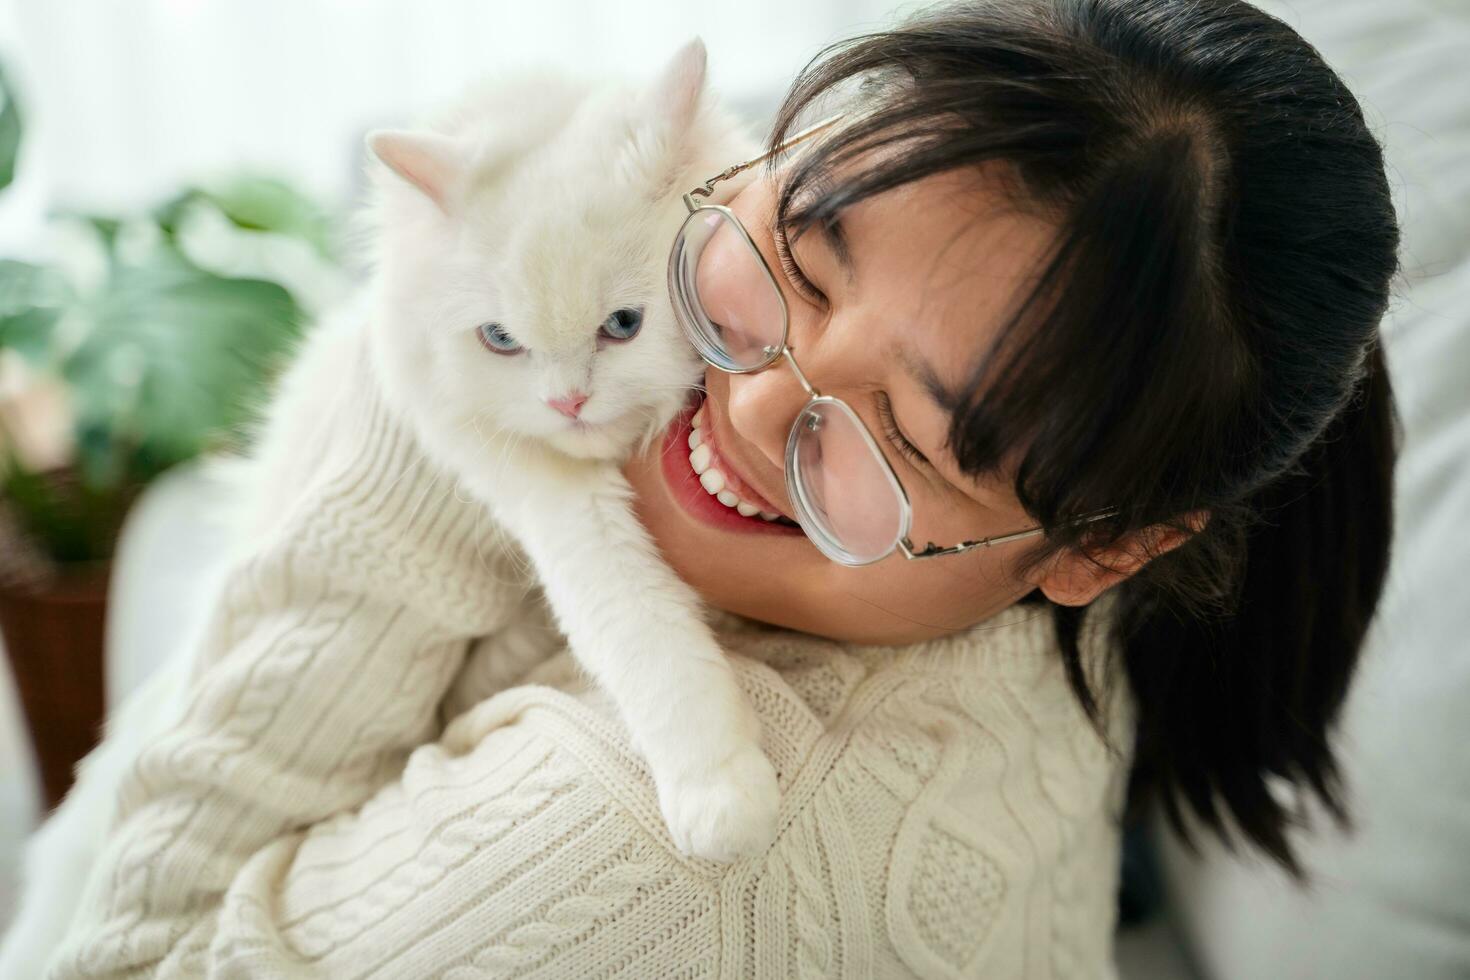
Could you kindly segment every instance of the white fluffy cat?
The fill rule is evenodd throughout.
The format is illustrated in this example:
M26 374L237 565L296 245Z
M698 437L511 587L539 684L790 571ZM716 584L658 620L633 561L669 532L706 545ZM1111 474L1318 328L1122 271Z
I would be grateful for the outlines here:
M757 719L705 622L695 593L668 568L630 508L632 494L619 466L629 453L659 435L687 400L702 364L682 337L666 294L667 252L686 214L680 194L752 152L748 141L704 96L705 48L697 41L683 49L651 88L637 95L601 86L579 100L562 92L517 132L504 125L531 95L522 92L499 112L472 111L430 133L373 133L368 145L398 178L381 186L380 250L371 333L373 363L390 405L408 420L425 451L486 505L524 549L577 659L611 695L653 775L673 840L687 853L724 860L757 851L774 836L778 797L774 769L759 748Z
M760 850L775 834L778 793L774 770L759 748L757 721L702 616L696 595L666 566L634 514L620 462L658 434L684 404L701 365L679 333L666 293L666 254L685 212L679 194L752 152L751 142L704 94L705 52L698 41L683 48L652 86L639 90L539 77L474 93L424 131L374 132L368 144L378 160L374 217L378 255L363 318L348 315L318 327L281 386L259 452L253 515L280 513L303 454L289 445L310 430L316 404L350 359L341 350L366 343L377 385L431 458L483 502L526 553L576 657L611 695L652 772L673 840L686 853L723 861ZM144 744L179 716L190 666L184 654L151 679L110 723L106 740L83 762L76 787L28 846L21 908L0 952L0 978L37 976L65 930L113 814L117 786Z

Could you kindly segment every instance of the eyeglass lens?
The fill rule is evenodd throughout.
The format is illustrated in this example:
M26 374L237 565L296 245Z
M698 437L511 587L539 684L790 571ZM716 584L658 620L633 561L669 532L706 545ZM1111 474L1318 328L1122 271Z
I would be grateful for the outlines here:
M831 559L849 565L867 564L888 555L907 531L907 504L900 487L864 425L844 402L820 397L807 404L794 423L787 445L786 466L788 489L798 519L811 540ZM758 252L737 224L721 210L705 207L689 216L675 241L669 269L671 293L687 336L708 362L726 371L749 371L777 357L785 339L785 309L780 293Z
M867 564L888 555L905 532L903 500L887 465L882 462L865 428L844 402L823 398L810 402L800 414L788 439L787 467L794 505L810 523L821 530L823 539L816 542L826 555L847 564Z
M698 351L715 366L734 371L748 371L770 361L784 340L785 314L781 296L759 256L738 225L721 210L706 207L691 215L678 235L671 260L670 277L685 327Z

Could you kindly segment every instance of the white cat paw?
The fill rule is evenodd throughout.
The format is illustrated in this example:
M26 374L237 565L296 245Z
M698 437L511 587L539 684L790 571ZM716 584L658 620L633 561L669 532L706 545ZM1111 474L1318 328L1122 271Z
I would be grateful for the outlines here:
M776 838L780 795L774 768L759 747L751 746L741 749L725 763L698 776L659 780L661 808L675 845L683 854L724 862L762 853Z

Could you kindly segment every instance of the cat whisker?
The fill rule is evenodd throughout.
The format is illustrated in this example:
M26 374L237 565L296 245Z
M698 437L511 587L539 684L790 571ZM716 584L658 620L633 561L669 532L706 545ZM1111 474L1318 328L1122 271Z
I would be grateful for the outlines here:
M703 384L697 383L666 383L648 382L640 385L640 390L670 390L705 391Z

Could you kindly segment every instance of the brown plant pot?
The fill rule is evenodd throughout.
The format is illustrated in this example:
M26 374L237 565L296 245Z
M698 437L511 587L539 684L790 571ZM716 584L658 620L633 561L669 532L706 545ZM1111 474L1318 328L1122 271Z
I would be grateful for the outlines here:
M64 566L59 580L37 590L0 588L0 629L38 760L45 802L48 810L60 802L71 785L75 765L97 742L104 716L104 631L109 567L107 563Z

